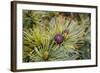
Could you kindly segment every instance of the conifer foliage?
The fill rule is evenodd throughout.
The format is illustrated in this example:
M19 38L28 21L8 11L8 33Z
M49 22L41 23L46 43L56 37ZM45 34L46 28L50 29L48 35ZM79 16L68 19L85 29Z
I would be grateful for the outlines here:
M60 61L75 60L90 59L91 57L91 28L90 30L91 25L90 20L91 22L91 15L88 13L80 13L64 12L46 11L23 10L23 62L33 62L50 61Z

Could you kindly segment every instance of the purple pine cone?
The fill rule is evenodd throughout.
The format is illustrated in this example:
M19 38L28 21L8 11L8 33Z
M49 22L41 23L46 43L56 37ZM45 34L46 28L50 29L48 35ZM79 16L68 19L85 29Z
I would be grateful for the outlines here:
M62 35L63 34L56 34L54 38L54 39L57 44L61 44L63 42L64 38Z

